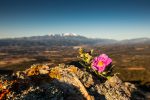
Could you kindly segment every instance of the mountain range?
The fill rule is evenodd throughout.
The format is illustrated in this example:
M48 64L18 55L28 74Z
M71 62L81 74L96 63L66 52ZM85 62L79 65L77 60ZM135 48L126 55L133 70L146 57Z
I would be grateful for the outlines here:
M60 34L62 35L58 34L52 35L36 36L29 37L15 38L1 39L0 42L0 46L69 46L86 45L96 45L113 44L127 44L144 43L150 43L150 38L139 38L135 39L123 40L119 41L111 39L105 39L93 38L89 38L82 36L74 34L64 33L66 34Z

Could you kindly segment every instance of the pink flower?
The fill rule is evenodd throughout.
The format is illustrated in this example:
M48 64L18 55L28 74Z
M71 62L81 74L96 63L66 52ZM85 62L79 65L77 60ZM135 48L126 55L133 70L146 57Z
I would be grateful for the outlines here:
M103 72L108 65L112 62L112 59L110 58L105 54L103 54L99 55L97 58L96 56L92 62L92 67L93 69L98 71L99 72Z

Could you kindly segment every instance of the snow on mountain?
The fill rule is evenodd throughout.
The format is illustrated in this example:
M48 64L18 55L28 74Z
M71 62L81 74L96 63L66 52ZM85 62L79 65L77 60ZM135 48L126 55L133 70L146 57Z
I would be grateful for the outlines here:
M63 33L62 36L79 36L77 34L73 33Z

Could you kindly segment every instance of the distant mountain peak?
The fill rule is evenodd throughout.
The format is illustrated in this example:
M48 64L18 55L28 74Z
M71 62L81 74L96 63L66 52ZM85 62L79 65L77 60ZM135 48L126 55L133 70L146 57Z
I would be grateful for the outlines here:
M74 33L63 33L61 34L50 34L47 36L64 36L62 37L71 36L81 36Z
M74 33L62 33L62 36L80 36Z

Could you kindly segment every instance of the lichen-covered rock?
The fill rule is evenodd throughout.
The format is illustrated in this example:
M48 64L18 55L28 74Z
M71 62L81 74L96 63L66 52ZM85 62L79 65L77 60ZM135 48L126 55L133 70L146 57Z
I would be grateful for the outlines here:
M133 84L125 82L125 83L120 80L116 75L112 77L104 82L101 82L98 77L93 76L92 74L83 69L79 69L79 68L72 65L59 64L61 65L52 68L45 65L35 65L28 69L24 71L19 71L15 73L11 76L1 76L0 87L0 98L10 100L10 99L15 100L67 100L117 100L128 100L132 99L135 100L143 100L145 99L143 95Z
M125 91L125 87L121 81L117 76L113 76L115 77L112 77L104 83L100 84L96 84L95 87L98 92L99 93L103 95L104 95L107 100L129 100L130 99L130 95L128 94L130 94L126 89Z

